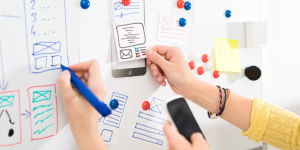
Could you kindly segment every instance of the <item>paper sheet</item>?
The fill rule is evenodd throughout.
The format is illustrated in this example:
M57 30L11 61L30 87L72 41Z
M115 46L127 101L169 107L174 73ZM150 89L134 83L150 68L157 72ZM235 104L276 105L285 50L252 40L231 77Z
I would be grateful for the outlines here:
M188 41L189 28L189 24L191 23L187 18L187 23L185 27L183 27L179 26L179 18L168 15L161 14L159 20L159 25L157 37L157 40L170 43L182 45L187 45Z
M132 125L129 136L128 137L129 139L135 141L152 146L158 148L163 149L167 149L168 147L167 139L166 138L163 130L163 126L167 120L168 118L166 111L165 109L164 111L164 104L166 100L173 97L173 92L169 86L170 85L166 85L166 87L160 87L157 91L147 98L147 102L148 100L150 104L150 109L146 111L144 111L141 106L135 115L135 119Z
M112 19L113 25L114 40L116 47L117 52L119 61L121 62L139 59L146 58L145 52L148 47L147 46L146 32L144 20L144 0L133 0L129 6L124 6L121 0L111 0Z
M215 56L215 60L216 70L220 71L229 72L241 72L240 58L238 40L227 39L223 38L216 38L215 41L214 52Z
M10 1L0 1L1 16L0 39L0 98L0 145L1 149L37 149L47 142L48 140L57 135L58 132L67 122L64 112L60 91L56 83L56 79L61 74L60 64L69 65L79 62L79 56L78 45L73 43L78 43L77 12L77 8L73 5L74 1L60 0L47 0L39 1L33 0L17 1L14 0ZM73 17L68 18L69 14Z

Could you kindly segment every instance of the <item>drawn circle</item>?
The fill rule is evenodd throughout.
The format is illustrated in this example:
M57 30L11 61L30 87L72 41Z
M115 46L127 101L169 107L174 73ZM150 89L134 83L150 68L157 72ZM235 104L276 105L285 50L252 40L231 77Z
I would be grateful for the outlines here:
M233 52L231 51L229 51L229 56L233 56Z
M14 135L14 130L12 129L10 129L8 133L8 136L11 137Z

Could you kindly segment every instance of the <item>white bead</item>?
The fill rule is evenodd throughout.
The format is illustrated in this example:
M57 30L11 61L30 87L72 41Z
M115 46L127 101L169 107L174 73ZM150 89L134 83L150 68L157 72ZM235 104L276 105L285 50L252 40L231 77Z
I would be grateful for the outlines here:
M205 67L208 71L209 70L212 68L212 64L209 60L206 64L205 62Z
M198 55L194 53L190 55L190 61L197 62L198 58Z

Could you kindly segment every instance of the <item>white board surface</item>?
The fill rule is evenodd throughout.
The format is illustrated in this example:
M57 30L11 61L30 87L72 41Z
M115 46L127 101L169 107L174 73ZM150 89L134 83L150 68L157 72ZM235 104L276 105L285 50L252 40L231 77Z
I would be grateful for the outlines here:
M56 79L61 73L60 65L63 64L68 66L79 62L79 58L78 41L78 31L77 8L73 0L12 0L8 1L0 0L0 16L1 20L0 27L0 61L1 71L0 75L1 79L0 100L0 146L2 150L33 149L37 149L49 140L57 135L58 131L67 124L59 89L56 83Z

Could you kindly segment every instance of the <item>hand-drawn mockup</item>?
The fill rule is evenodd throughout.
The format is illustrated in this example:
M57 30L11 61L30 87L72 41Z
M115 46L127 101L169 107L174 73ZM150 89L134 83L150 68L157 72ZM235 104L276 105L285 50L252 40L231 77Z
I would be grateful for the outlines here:
M162 149L167 149L168 145L163 128L164 125L167 120L167 112L168 111L164 110L165 101L173 96L173 91L169 88L165 88L161 87L153 94L147 99L150 103L150 109L146 111L143 110L142 107L139 108L135 116L135 121L133 121L133 124L129 133L129 139Z
M0 92L0 143L0 147L3 146L10 146L18 144L21 144L22 138L21 124L20 99L20 92L18 91L10 91L8 92Z
M119 60L120 62L137 59L146 58L145 52L147 47L146 33L145 32L144 23L130 23L128 24L115 24L113 25L115 41Z
M54 83L53 85L37 86L28 88L28 93L30 110L31 116L30 115L31 136L31 140L38 140L50 137L56 135L58 131L58 120L57 103L56 90L56 86Z
M28 1L25 1L25 11L26 33L27 49L28 53L29 69L31 73L42 73L48 71L60 69L60 64L69 65L68 50L67 35L65 0L46 0L49 5L39 5L42 4L35 1L37 0L32 0Z
M159 25L157 37L157 40L164 42L167 42L175 44L183 45L187 45L189 30L189 21L187 18L187 23L185 27L183 27L179 26L179 21L177 21L181 18L178 18L171 16L161 14L160 17L159 21Z
M118 138L120 133L122 120L124 113L126 105L128 98L128 96L118 93L114 92L113 91L111 99L104 102L108 103L113 100L118 100L119 104L118 108L114 109L110 115L104 118L105 117L100 117L99 120L99 124L98 129L103 139L106 143L107 144L111 145L116 146Z
M113 8L112 7L113 16L113 20L117 20L132 19L142 19L143 17L144 11L143 0L132 0L130 4L131 5L125 6L123 5L122 0L111 0L112 4Z

